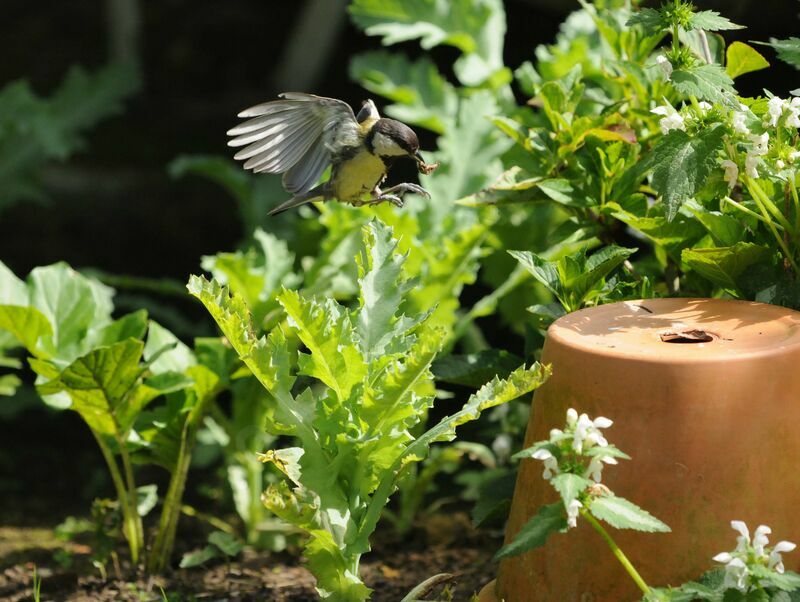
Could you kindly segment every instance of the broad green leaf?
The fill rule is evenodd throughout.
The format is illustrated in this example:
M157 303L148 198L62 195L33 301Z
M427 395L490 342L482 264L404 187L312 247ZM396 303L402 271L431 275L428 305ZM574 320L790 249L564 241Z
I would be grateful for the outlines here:
M665 524L628 500L612 495L594 498L589 505L589 510L594 517L605 522L618 529L630 529L647 532L669 532L670 528Z
M478 387L495 377L505 378L522 363L522 359L512 353L496 349L487 349L474 354L464 355L449 355L435 361L432 367L433 374L438 381L473 387Z
M734 41L726 48L726 73L733 79L741 75L769 67L769 63L760 53L750 46L744 43L738 41Z
M179 564L180 568L192 568L199 566L212 559L218 557L219 553L217 548L209 545L202 549L197 551L184 554Z
M702 130L692 137L682 130L673 130L661 139L651 152L654 166L652 185L659 192L665 205L667 220L673 220L683 202L693 197L704 186L707 177L717 162L717 153L724 146L725 129L720 126Z
M29 293L26 284L21 280L0 260L0 304L6 305L28 306Z
M143 354L144 358L149 364L149 370L155 374L167 372L184 373L190 367L197 363L191 349L183 343L168 330L152 320L149 325L148 335Z
M144 347L142 341L128 339L114 345L96 349L72 363L55 379L37 387L40 393L47 395L62 392L67 393L72 401L72 408L80 414L94 432L110 436L119 435L123 436L128 432L140 410L158 394L154 391L150 394L143 392L137 394L142 370L139 364Z
M309 350L310 354L299 354L298 365L300 372L318 379L331 388L336 394L339 401L347 399L355 385L360 382L366 373L367 368L365 360L357 346L354 329L348 313L332 299L318 300L305 298L296 292L284 289L278 296L278 300L288 317L290 326Z
M593 484L591 480L575 474L563 473L552 478L550 482L551 484L561 496L565 507L576 498L587 488Z
M708 31L720 31L742 29L745 27L735 24L725 17L721 16L718 12L711 10L702 10L694 13L690 20L690 26L695 29L700 29Z
M515 536L512 542L503 546L495 556L496 560L521 554L544 545L551 534L558 532L564 532L567 528L566 514L562 501L539 508L539 512L527 522Z
M455 0L449 3L438 0L355 0L349 7L353 21L369 35L381 36L384 46L419 38L422 47L426 50L442 44L456 47L464 54L453 66L461 84L472 86L480 85L503 67L503 40L505 36L505 14L500 0Z
M450 117L457 113L458 97L454 88L439 72L434 64L426 56L412 63L404 54L381 51L374 51L355 56L350 62L349 68L350 76L361 83L368 90L387 98L395 103L386 108L386 114L404 123L424 127L440 134L445 132L450 122Z
M634 12L625 25L632 26L640 25L646 32L658 32L670 28L671 24L669 20L662 15L661 11L651 8L644 8Z
M671 75L671 81L676 90L687 98L692 96L702 100L733 106L735 98L735 91L731 77L727 74L719 64L699 64L694 66L674 70Z
M687 201L683 206L690 211L705 228L712 237L716 243L722 246L731 246L742 240L745 230L745 226L742 222L731 215L715 211L711 211L695 201Z
M772 251L767 247L747 242L739 242L732 246L702 249L683 249L681 256L683 263L707 279L726 290L736 292L741 290L738 280L744 271L756 264L769 261L773 255Z
M680 253L682 249L696 243L705 233L705 229L697 220L689 218L680 213L670 221L662 215L656 215L652 217L641 217L624 210L616 203L610 202L606 206L612 216L639 232L665 250L676 262L680 260Z
M800 38L796 37L792 37L785 39L770 38L770 43L761 43L770 46L777 51L778 58L787 63L793 66L797 69L800 69Z
M144 310L139 310L124 316L97 330L91 341L91 347L105 346L120 342L128 338L142 339L147 331L148 322L147 317L147 312Z
M41 312L32 307L25 307L13 305L0 305L0 329L8 332L24 347L33 355L41 355L37 341L42 337L48 337L52 335L52 329L48 320Z

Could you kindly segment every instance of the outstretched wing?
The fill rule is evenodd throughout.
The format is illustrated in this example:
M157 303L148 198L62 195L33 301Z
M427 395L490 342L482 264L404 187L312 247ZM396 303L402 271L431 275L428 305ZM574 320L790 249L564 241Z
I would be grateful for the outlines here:
M245 160L244 168L258 172L283 173L283 187L292 194L303 194L313 187L331 161L333 149L343 146L355 146L359 144L359 127L352 109L344 101L301 93L285 93L278 96L282 99L257 105L241 112L238 117L251 118L227 132L234 138L227 143L232 147L246 146L235 155L236 160Z

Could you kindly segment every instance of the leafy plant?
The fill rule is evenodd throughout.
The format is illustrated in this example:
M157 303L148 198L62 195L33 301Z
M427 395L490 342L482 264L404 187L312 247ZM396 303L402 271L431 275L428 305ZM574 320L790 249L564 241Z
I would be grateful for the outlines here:
M539 386L548 372L538 365L516 369L506 380L493 379L472 396L462 409L416 437L410 430L424 418L433 402L433 379L429 368L444 340L432 313L406 315L399 312L410 295L410 284L403 275L406 259L396 251L399 246L390 229L375 220L363 228L363 246L357 258L359 273L359 306L351 312L331 299L315 298L285 289L277 297L288 318L287 325L309 352L291 352L283 328L275 328L266 336L256 336L248 308L241 296L214 282L193 276L188 288L207 308L241 359L277 403L268 427L274 434L292 434L300 446L268 451L262 455L290 479L272 486L264 493L264 503L280 517L304 530L309 536L305 551L323 599L364 601L370 592L357 575L360 556L369 550L369 539L404 467L425 457L432 442L452 440L457 426L478 417L483 410L518 397ZM299 393L294 393L296 382L304 382Z
M237 556L243 548L243 544L230 534L222 531L213 531L207 538L208 545L204 548L198 551L185 554L180 563L180 568L192 568L203 564L209 560L216 558L223 558L228 559Z

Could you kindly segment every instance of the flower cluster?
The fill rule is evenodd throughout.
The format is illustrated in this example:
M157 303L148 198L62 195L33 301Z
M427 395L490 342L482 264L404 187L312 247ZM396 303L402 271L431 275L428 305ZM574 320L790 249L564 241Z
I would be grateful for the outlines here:
M746 592L753 586L758 586L758 577L753 575L758 566L783 575L784 567L781 554L795 549L796 544L786 541L780 541L771 548L766 547L769 542L768 537L771 533L771 529L765 525L760 525L756 530L751 540L749 529L743 521L731 521L731 527L739 533L736 549L731 552L725 552L715 555L713 560L725 564L724 587Z
M685 107L678 111L668 102L663 105L651 109L651 113L663 116L659 121L659 127L664 136L670 131L675 129L686 131L687 124L693 121L703 117L713 108L712 105L704 101L699 101L695 107Z
M532 448L533 452L527 456L543 462L543 478L549 481L563 473L575 474L583 478L592 480L596 483L601 483L603 467L607 464L618 464L617 457L627 457L609 443L601 431L611 426L614 422L602 416L592 419L585 413L580 414L575 410L570 408L567 412L565 429L552 429L548 440L536 443ZM577 499L572 499L566 506L568 526L574 527L580 509L584 505Z

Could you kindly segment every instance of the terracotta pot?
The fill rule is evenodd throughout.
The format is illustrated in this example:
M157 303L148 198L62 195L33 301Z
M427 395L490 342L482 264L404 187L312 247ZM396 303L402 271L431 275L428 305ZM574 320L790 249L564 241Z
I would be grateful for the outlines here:
M734 548L736 534L730 527L731 519L745 520L753 530L759 523L772 526L774 540L800 541L797 504L800 494L800 327L800 313L774 306L749 302L702 299L662 299L612 304L579 311L559 319L549 329L542 360L553 365L553 377L536 393L525 445L548 438L549 429L563 426L569 406L592 417L603 415L616 422L604 432L611 442L634 458L606 468L602 481L615 492L646 509L672 527L672 533L654 534L611 530L613 536L649 584L661 586L689 581L715 565L713 555ZM597 534L584 521L567 534L553 534L544 547L501 562L496 598L509 602L623 602L641 598L638 590ZM525 459L521 464L506 535L509 542L541 505L555 502L558 496L542 478L541 462ZM663 342L661 334L703 331L712 339L707 342ZM797 569L800 553L784 557L788 568ZM704 338L696 332L688 338Z

